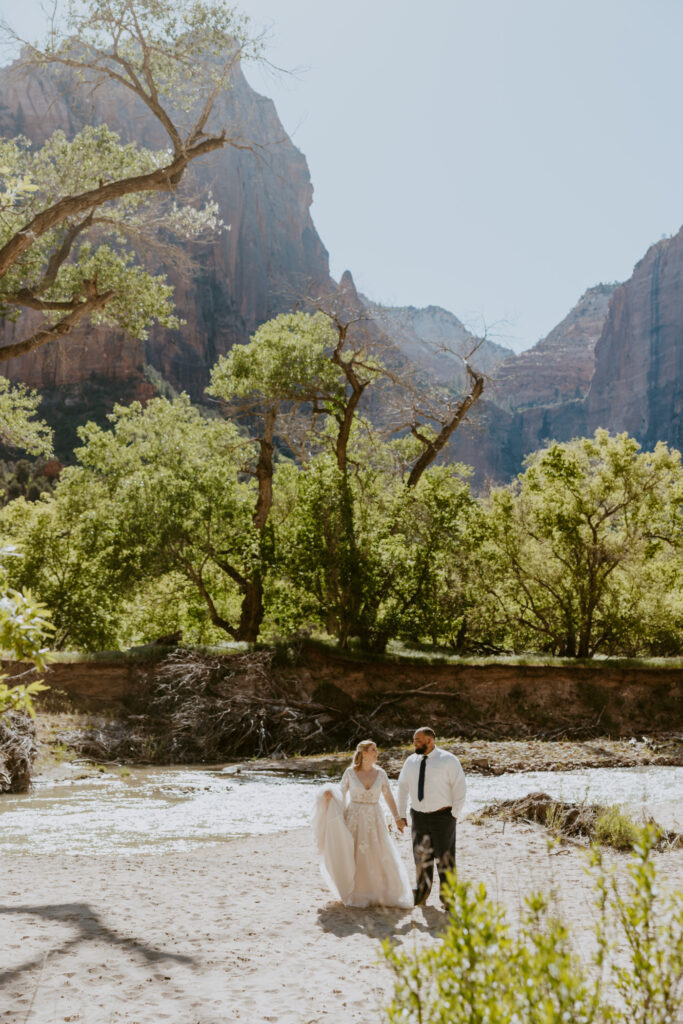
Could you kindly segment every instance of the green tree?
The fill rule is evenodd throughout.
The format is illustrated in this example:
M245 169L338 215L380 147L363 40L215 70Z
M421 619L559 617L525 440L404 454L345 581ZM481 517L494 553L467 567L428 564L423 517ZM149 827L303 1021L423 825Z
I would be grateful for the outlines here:
M390 638L438 642L460 630L467 598L463 586L455 590L454 579L472 535L470 524L477 510L460 466L432 467L413 488L405 485L405 457L413 457L416 446L411 438L384 443L369 424L361 420L353 429L347 455L352 470L345 479L332 452L321 453L299 469L281 470L290 478L278 486L279 496L276 510L279 568L291 587L290 599L303 618L295 624L287 614L287 594L275 595L284 622L304 626L306 618L338 638L343 647L354 636L368 649L383 650ZM350 541L346 516L350 506L353 534Z
M36 392L21 385L11 385L7 379L0 377L0 442L9 448L18 448L35 455L49 456L52 451L52 432L48 426L35 417L41 398Z
M58 498L47 496L35 502L19 498L9 503L0 513L0 528L4 537L15 546L19 556L7 563L7 576L13 587L22 590L29 589L50 611L54 625L53 646L57 648L96 650L113 649L118 646L120 617L124 600L130 588L123 564L117 560L113 547L112 522L107 513L108 501L105 489L83 475L68 481L68 472Z
M171 201L159 208L158 197L176 194L188 166L197 158L230 144L247 147L248 141L228 136L225 126L215 125L214 108L218 96L229 87L234 64L255 54L257 48L248 35L246 20L223 0L200 0L184 6L169 0L87 0L82 5L70 4L63 27L58 21L44 46L25 44L21 60L24 66L69 72L73 88L95 89L106 83L134 95L164 128L169 147L155 152L124 143L105 125L85 128L70 140L58 130L41 147L32 147L24 138L0 139L0 315L22 322L25 310L42 314L38 328L31 319L23 339L0 348L0 360L7 360L67 334L82 320L115 325L141 338L154 318L167 325L178 324L171 306L171 290L162 277L150 275L136 259L139 242L159 231L183 239L218 226L214 203L196 209Z
M228 402L231 410L246 416L260 449L252 471L260 486L254 521L264 542L272 543L267 521L273 504L274 451L277 444L296 454L303 468L300 475L281 473L288 499L280 504L280 514L295 492L294 513L281 531L276 530L278 564L284 568L304 607L345 646L352 636L380 650L427 589L426 559L418 555L416 574L407 574L401 546L415 529L408 508L422 478L483 389L483 378L470 369L471 388L465 396L428 400L383 362L387 341L355 295L343 286L315 315L300 313L276 318L257 331L248 345L237 347L215 367L209 392ZM381 388L399 422L385 428L384 433L409 435L388 444L364 414ZM279 622L293 623L284 588L273 581ZM253 622L263 616L263 580L254 580ZM407 523L405 536L399 541L399 522Z
M249 577L245 579L239 636L254 642L258 637L264 614L264 575L272 558L273 539L270 518L273 500L274 455L276 439L292 441L292 434L297 432L293 424L304 405L314 414L319 411L321 402L343 392L339 376L327 353L335 338L329 319L320 314L293 313L279 316L260 327L247 344L234 346L228 355L221 358L213 369L207 393L224 400L232 417L246 419L256 444L254 458L245 467L255 480L257 487L252 522L259 539L260 557Z
M514 485L492 492L488 512L492 540L488 553L488 570L484 573L492 615L505 625L510 642L517 649L529 646L566 656L590 657L602 650L616 652L622 644L632 643L639 622L641 642L662 612L663 602L652 595L661 593L664 580L670 593L679 589L683 564L681 560L683 477L680 453L660 442L652 452L641 452L637 442L625 434L614 436L600 429L591 437L553 445L528 457L525 471ZM674 602L668 609L669 620L681 612Z
M13 547L8 545L0 553L3 565L0 569L0 653L7 659L30 663L40 670L45 669L47 652L44 646L53 631L47 610L30 592L22 593L10 587L4 565L16 560L18 553ZM33 696L47 688L39 681L9 685L12 678L6 673L0 673L0 717L12 711L26 711L33 716Z
M109 431L90 424L80 430L84 446L75 451L80 464L62 472L53 498L43 499L30 508L14 501L2 513L3 529L23 554L20 581L28 581L53 610L60 640L90 647L115 638L126 601L151 581L165 579L172 573L186 581L198 595L213 626L237 640L243 639L239 612L248 580L260 567L259 537L251 519L256 487L241 471L252 455L254 444L243 438L233 423L204 417L183 395L174 400L154 399L144 408L138 403L113 409Z

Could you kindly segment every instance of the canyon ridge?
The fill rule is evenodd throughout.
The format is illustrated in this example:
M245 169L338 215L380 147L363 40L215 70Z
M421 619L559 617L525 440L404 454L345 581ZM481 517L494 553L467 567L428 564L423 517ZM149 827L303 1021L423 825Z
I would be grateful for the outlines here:
M68 337L3 364L3 375L38 389L44 398L40 413L56 430L56 453L65 460L76 442L76 427L91 418L101 423L113 404L181 391L202 402L212 364L235 344L244 342L263 321L300 305L308 294L334 291L328 254L310 215L313 190L305 157L288 138L272 101L255 92L237 67L231 90L220 101L216 114L232 135L249 140L250 148L226 147L193 165L193 183L199 193L211 192L227 227L210 242L191 245L192 270L188 275L162 265L152 269L166 273L174 287L176 307L185 323L176 331L155 325L144 342L118 331L84 325ZM449 445L448 457L474 466L474 486L508 480L521 469L524 456L550 439L564 440L602 428L627 431L649 448L659 440L683 447L683 230L651 247L626 283L599 284L587 290L570 312L543 340L519 355L486 339L472 361L488 378L483 398ZM165 145L161 129L137 100L112 87L89 95L78 90L68 76L49 70L25 72L16 64L0 69L0 135L23 135L39 145L57 128L71 136L86 124L106 123L126 141L135 140L153 149ZM386 308L359 297L397 353L426 379L457 391L465 381L463 358L476 342L455 314L435 306ZM15 340L16 326L4 324L3 344ZM345 274L346 287L353 287L352 276Z

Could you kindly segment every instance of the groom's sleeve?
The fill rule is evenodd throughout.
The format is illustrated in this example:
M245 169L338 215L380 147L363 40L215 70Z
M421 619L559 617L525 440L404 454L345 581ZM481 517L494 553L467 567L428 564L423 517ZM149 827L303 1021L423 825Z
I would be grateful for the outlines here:
M449 765L450 773L450 781L452 797L452 816L457 819L462 811L466 797L466 779L462 767L456 757Z
M407 805L409 792L409 788L407 776L407 761L403 766L399 775L398 784L398 792L397 809L399 818L407 818Z

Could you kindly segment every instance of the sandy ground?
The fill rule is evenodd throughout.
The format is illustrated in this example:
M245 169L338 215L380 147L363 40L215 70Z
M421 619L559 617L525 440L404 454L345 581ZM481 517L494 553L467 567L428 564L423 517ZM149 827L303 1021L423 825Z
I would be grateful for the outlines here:
M217 846L200 845L186 853L115 856L25 856L3 864L0 915L0 1020L5 1024L119 1024L221 1024L232 1021L342 1024L381 1019L380 1008L391 985L387 970L378 963L378 940L390 936L402 943L432 941L444 924L433 893L428 906L410 911L347 909L330 897L320 878L309 830L299 829L274 836L233 840ZM556 891L560 911L580 929L591 911L591 890L582 853L573 846L549 853L543 830L497 823L480 826L466 819L458 828L458 865L461 876L480 881L517 916L525 893L535 886ZM674 888L683 888L683 851L658 855L662 877ZM408 834L398 840L407 864L412 861Z

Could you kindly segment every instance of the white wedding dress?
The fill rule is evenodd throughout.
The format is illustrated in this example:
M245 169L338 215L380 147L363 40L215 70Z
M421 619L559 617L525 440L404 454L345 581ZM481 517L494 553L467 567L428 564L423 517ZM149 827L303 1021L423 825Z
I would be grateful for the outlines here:
M387 774L381 769L377 769L377 776L371 786L366 788L353 768L348 768L343 775L340 788L326 786L317 798L314 825L323 876L334 894L347 906L366 907L373 905L408 908L413 906L413 895L407 873L388 829L383 809L380 804L381 794L391 793ZM333 799L326 800L325 792L331 792Z

